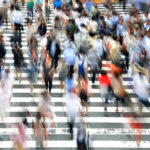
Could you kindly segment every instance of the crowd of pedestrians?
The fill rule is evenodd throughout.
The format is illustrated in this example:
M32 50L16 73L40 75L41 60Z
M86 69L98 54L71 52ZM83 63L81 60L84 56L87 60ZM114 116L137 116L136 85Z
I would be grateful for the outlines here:
M124 14L116 11L110 1L106 0L104 4L106 10L102 13L100 9L97 8L97 4L90 0L82 1L78 0L74 1L70 0L54 0L54 11L55 17L52 28L48 30L47 25L49 24L51 11L50 2L47 0L28 0L26 7L26 16L24 16L16 0L11 2L7 0L2 0L0 11L0 81L1 79L0 88L0 103L0 117L4 118L9 115L7 109L10 107L14 80L10 75L10 68L5 66L5 61L7 48L3 36L3 31L8 27L8 23L11 23L12 36L10 38L12 53L14 57L15 78L21 85L22 79L22 72L27 72L30 85L30 93L34 98L33 87L38 84L38 75L41 75L42 84L45 85L45 91L41 93L41 101L38 106L38 112L36 115L36 119L33 123L34 132L37 148L42 149L44 146L42 140L48 140L47 128L56 128L55 118L55 114L52 110L53 102L52 103L53 95L53 82L55 74L59 74L60 87L64 92L64 101L63 105L66 106L66 115L68 119L68 125L71 139L73 136L73 129L77 118L78 122L77 144L78 150L87 150L86 134L86 125L84 121L84 117L88 117L88 100L93 94L91 89L95 87L95 81L98 80L100 92L99 98L103 100L104 106L104 111L108 111L109 100L114 101L116 108L115 112L120 112L119 105L130 107L135 112L129 115L123 112L120 114L129 119L130 125L138 131L137 140L138 145L140 145L142 124L136 117L142 116L142 111L143 107L149 107L150 105L148 98L150 93L150 15L147 9L138 9L133 3L131 9L127 11L126 6L127 1L123 0L118 2L123 3ZM14 146L18 150L23 149L24 142L32 139L25 134L28 127L28 119L14 125L19 131L19 135L12 135L11 139L14 141ZM123 76L128 77L132 88L138 99L138 110L135 110L130 95L127 91L123 83ZM22 49L22 31L25 30L27 46L26 52L29 57L29 63L26 63ZM22 0L23 7L26 3ZM28 111L27 116L32 116ZM35 21L33 24L33 17ZM62 44L62 37L64 40Z

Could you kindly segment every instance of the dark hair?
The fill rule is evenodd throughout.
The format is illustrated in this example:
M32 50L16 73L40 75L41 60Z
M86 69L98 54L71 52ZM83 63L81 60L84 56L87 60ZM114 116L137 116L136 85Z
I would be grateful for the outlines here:
M20 10L18 5L15 5L15 9L18 10Z
M59 18L57 15L55 18L55 21L60 19Z
M38 120L41 119L41 113L39 112L37 112L36 117Z
M114 73L114 77L116 77L118 79L120 75L119 73L115 72Z
M14 5L12 3L10 9L13 10L14 9Z
M101 72L101 75L106 75L108 73L104 70L101 70L100 74Z

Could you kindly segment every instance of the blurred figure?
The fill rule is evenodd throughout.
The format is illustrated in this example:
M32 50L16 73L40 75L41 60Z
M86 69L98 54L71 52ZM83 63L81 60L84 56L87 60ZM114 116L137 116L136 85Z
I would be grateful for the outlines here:
M20 33L22 29L23 31L23 17L18 5L15 6L16 11L14 13L13 21L15 28L15 30L19 31Z
M15 42L11 44L12 48L12 52L14 56L14 63L16 76L17 80L18 78L18 72L19 74L19 82L21 82L22 78L22 68L25 63L24 64L24 59L23 54L19 47L17 43L16 44Z
M30 45L30 42L32 37L34 33L34 30L32 25L32 21L30 20L29 19L27 23L26 34L26 38L28 46Z
M47 0L45 0L45 14L46 22L49 23L50 10L49 1Z
M68 71L69 69L68 74L69 78L72 78L73 77L75 62L76 64L76 55L74 47L73 47L69 44L67 44L63 54L63 57L67 66L68 66Z
M62 1L60 0L54 0L54 8L59 9L62 7Z
M10 42L11 42L11 45L12 43L17 43L18 46L19 48L22 48L22 44L21 44L22 43L22 37L21 37L21 33L17 31L15 31L13 32L13 36L10 37ZM12 46L12 45L11 46Z
M59 73L60 87L63 88L64 86L63 82L64 82L67 76L68 72L68 67L66 65L64 60L62 59L61 59L59 64L57 68L57 72Z
M6 128L7 126L7 121L8 121L5 117L8 117L8 110L10 98L10 93L9 95L10 91L7 91L11 89L8 88L8 84L7 86L6 83L4 79L2 79L0 83L0 96L1 94L0 99L0 116L3 124L4 122L5 120L6 123ZM5 118L6 120L3 119Z
M85 116L88 116L88 98L90 95L89 91L90 91L89 87L88 86L88 81L86 79L82 78L81 78L79 82L78 88L79 92L79 98L80 96L82 107L85 103L86 111Z
M48 91L51 96L52 82L54 74L54 62L53 62L51 57L50 54L47 54L47 55L43 63L42 73L41 78L43 83L45 80L45 87L47 91L48 89Z
M5 76L4 81L5 79L5 85L8 92L9 93L7 93L9 98L8 103L8 108L11 102L11 99L13 95L12 90L14 87L14 77L13 77L11 72L10 74L10 68L6 68L5 71Z
M149 98L150 84L150 83L145 75L145 73L146 73L144 68L141 67L137 64L136 63L133 67L134 71L133 80L134 90L137 96L138 96L139 102L143 104L146 107L150 107L150 103L148 99ZM142 110L142 105L141 108Z
M32 50L31 51L30 66L29 70L30 68L29 73L30 87L31 96L33 96L33 83L37 83L38 77L38 71L39 73L38 64L38 55L36 50L34 49Z
M16 148L18 150L30 150L28 148L24 148L24 144L26 140L31 140L31 137L27 135L26 134L26 127L22 122L20 123L16 123L15 128L18 128L18 132L20 133L11 136L11 138L14 142L14 148Z
M3 39L3 35L1 32L0 37L0 81L2 77L3 79L5 70L4 67L5 69L4 61L6 53L6 51Z
M88 80L88 59L84 52L81 48L82 47L80 47L78 55L76 57L76 61L75 68L76 68L79 79L85 78L84 79Z
M6 28L8 28L8 5L7 1L3 1L2 10L4 22L6 23Z
M36 122L34 123L33 124L34 133L36 141L36 150L44 150L43 146L44 136L44 131L43 126L41 121L41 117L42 117L40 113L41 112L37 112L36 117Z
M0 6L0 31L4 31L3 30L4 21L2 8Z
M129 115L131 114L126 114L125 116L128 120L129 124L132 130L133 129L137 131L136 139L138 148L139 147L140 147L141 140L142 138L142 134L141 134L143 127L143 125L134 114Z
M56 40L56 36L55 38L52 28L50 31L50 35L47 40L47 44L46 49L49 54L49 56L50 54L52 58L54 63L54 68L56 69L58 64L59 56L61 52L59 44Z
M90 66L91 71L92 75L92 78L91 79L93 84L95 81L97 72L99 71L99 66L100 60L96 51L95 48L91 48L93 49L89 50L88 55L88 63Z
M40 36L40 37L44 37L45 36L47 31L46 24L44 20L43 19L40 25L39 25L37 33L38 32Z
M86 0L84 3L84 7L88 15L91 11L91 9L94 5L91 0Z
M56 40L59 44L60 43L60 39L62 34L62 28L61 21L57 15L55 18L54 30L56 39Z
M14 31L14 21L13 23L14 18L15 8L13 4L11 4L10 9L9 16L10 16L9 20L10 19L12 31Z
M73 129L76 117L80 117L80 116L82 113L82 107L79 101L79 97L76 95L75 90L72 86L71 88L70 86L69 93L67 93L65 98L66 100L66 104L67 110L66 114L67 113L68 121L70 136L72 140L73 137Z
M116 100L116 112L118 112L119 101L121 101L123 104L125 101L126 96L127 98L127 94L123 86L123 82L120 74L116 72L115 72L112 77L111 81L112 83L112 87Z
M40 101L39 104L39 111L44 120L44 128L45 140L48 140L47 132L47 128L55 128L56 126L55 121L55 117L54 119L55 115L53 111L52 112L52 107L53 105L51 101L51 98L47 91L46 91L42 93L41 92L41 96L42 96ZM47 122L46 123L47 118L49 121ZM50 121L50 123L48 122Z
M105 103L104 101L105 107L105 111L107 111L108 100L110 92L110 89L112 86L111 80L107 73L105 71L101 71L101 76L98 75L99 86L101 91L101 98L104 99Z
M28 0L27 5L27 12L30 17L31 15L33 19L33 7L34 3L33 0Z
M81 118L81 121L78 126L77 137L77 150L88 150L88 141L86 140L90 140L85 138L87 137L86 133L86 127L85 123Z
M37 36L33 34L32 36L31 34L31 38L29 42L29 48L28 52L30 57L31 57L33 49L37 54L38 52L38 42L36 37Z

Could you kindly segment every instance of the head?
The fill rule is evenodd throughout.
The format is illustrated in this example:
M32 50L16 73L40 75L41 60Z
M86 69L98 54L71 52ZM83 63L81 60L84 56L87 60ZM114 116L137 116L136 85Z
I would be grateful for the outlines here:
M55 18L55 22L58 23L59 21L59 17L57 15Z
M49 32L50 37L53 37L53 29L50 29Z
M8 76L10 72L10 68L6 68L5 72L6 74L6 76Z
M40 121L41 119L41 113L39 112L37 112L36 117L37 121Z
M20 10L18 5L16 5L15 8L18 12Z
M15 7L14 6L12 3L10 8L12 12L13 11Z
M27 25L30 26L32 25L32 22L29 18L27 21Z
M101 72L100 72L102 76L108 75L106 74L108 73L104 70L101 70Z

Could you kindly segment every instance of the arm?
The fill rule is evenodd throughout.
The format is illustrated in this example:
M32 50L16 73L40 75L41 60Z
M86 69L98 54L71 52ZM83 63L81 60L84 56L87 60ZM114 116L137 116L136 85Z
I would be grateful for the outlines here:
M54 68L53 66L52 69L48 72L50 73L48 73L51 78L53 79L55 69Z
M42 84L44 81L44 68L42 68L41 76Z

